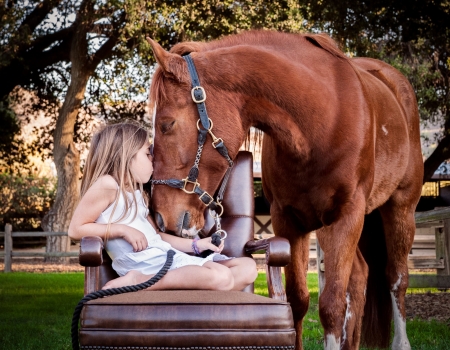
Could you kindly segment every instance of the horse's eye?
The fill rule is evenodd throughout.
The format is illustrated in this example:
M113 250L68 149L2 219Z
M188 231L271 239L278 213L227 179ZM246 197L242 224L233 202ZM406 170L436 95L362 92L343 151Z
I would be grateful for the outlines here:
M162 133L165 134L169 132L172 128L175 122L174 119L173 121L164 123L161 124L160 128Z
M149 148L149 152L153 159L154 155L154 144L151 144Z

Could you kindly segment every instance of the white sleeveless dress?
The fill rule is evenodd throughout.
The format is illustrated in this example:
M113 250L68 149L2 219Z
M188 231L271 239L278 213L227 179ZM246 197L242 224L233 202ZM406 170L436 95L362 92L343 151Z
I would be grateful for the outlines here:
M116 223L126 225L136 229L143 233L147 239L148 245L145 250L138 252L134 252L132 246L126 240L119 238L109 239L105 248L108 254L113 261L112 266L119 276L123 276L131 270L135 270L147 275L152 275L157 273L165 263L167 256L167 251L171 249L176 252L170 270L176 269L183 266L192 265L201 266L208 261L219 261L233 259L221 254L214 253L205 258L189 255L174 248L168 243L163 240L147 219L148 211L140 190L134 192L137 202L137 213L135 218L133 219L136 208L134 202L131 206L130 214L120 221L116 222L123 214L125 207L125 202L123 196L121 195L117 206L111 219L111 223ZM113 202L109 207L102 212L96 222L100 224L107 224L115 204ZM133 195L127 191L129 202L132 203Z

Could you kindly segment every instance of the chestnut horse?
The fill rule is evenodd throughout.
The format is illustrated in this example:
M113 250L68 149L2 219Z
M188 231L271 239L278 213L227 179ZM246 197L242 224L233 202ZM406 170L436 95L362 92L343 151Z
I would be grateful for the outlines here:
M418 109L413 90L404 76L390 66L377 60L361 58L351 59L344 55L327 35L293 34L264 31L251 31L207 43L180 43L167 52L158 44L149 39L159 66L153 78L150 95L154 114L154 179L185 179L193 164L197 164L195 178L173 187L185 186L190 195L170 186L159 186L165 181L154 182L151 206L160 230L180 235L183 228L193 236L203 227L205 206L211 199L200 196L203 190L211 194L216 192L231 162L214 150L209 134L202 150L197 145L198 130L211 127L215 146L223 141L232 161L253 125L264 132L262 159L263 190L271 204L271 216L275 234L288 239L291 243L292 260L286 269L286 293L293 310L297 335L297 349L302 349L302 320L308 309L309 297L306 282L309 253L309 232L315 230L324 255L326 284L319 300L319 312L324 331L325 349L358 349L360 341L370 347L388 347L390 343L390 325L393 317L395 330L392 349L411 349L406 333L404 297L408 283L407 260L415 231L414 212L421 193L423 166L420 142ZM197 105L205 98L202 87L208 97L205 103L212 125L200 125ZM185 56L189 53L196 70L201 87L192 88L192 76Z

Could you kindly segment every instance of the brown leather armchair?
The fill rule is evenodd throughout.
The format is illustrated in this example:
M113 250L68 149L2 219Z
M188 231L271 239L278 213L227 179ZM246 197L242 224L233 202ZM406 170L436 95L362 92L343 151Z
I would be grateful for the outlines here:
M228 234L223 253L229 256L248 256L255 251L266 251L267 279L270 298L253 294L253 285L246 288L245 292L227 291L180 290L154 291L145 290L137 292L116 295L89 301L84 306L80 318L81 324L79 333L80 349L146 349L159 350L218 349L222 350L279 349L287 350L295 348L295 332L290 305L286 301L286 297L281 278L281 266L288 265L290 258L290 247L287 240L276 237L257 241L253 241L253 213L254 209L253 192L252 156L250 152L240 152L237 158L223 199L224 209L221 224ZM111 266L111 260L104 250L102 240L97 237L86 237L81 240L80 255L80 264L86 267L85 274L85 294L98 290L109 280L118 277ZM205 215L207 231L214 232L214 221Z

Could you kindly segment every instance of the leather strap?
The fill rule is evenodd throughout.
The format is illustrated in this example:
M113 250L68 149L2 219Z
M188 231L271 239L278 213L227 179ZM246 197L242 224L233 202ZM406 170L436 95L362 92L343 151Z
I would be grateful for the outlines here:
M194 102L196 103L201 123L204 129L209 130L210 128L210 124L204 100L206 99L206 95L203 88L202 89L197 72L192 58L190 54L183 57L187 63L188 70L191 78L192 94ZM201 101L203 102L196 102Z

